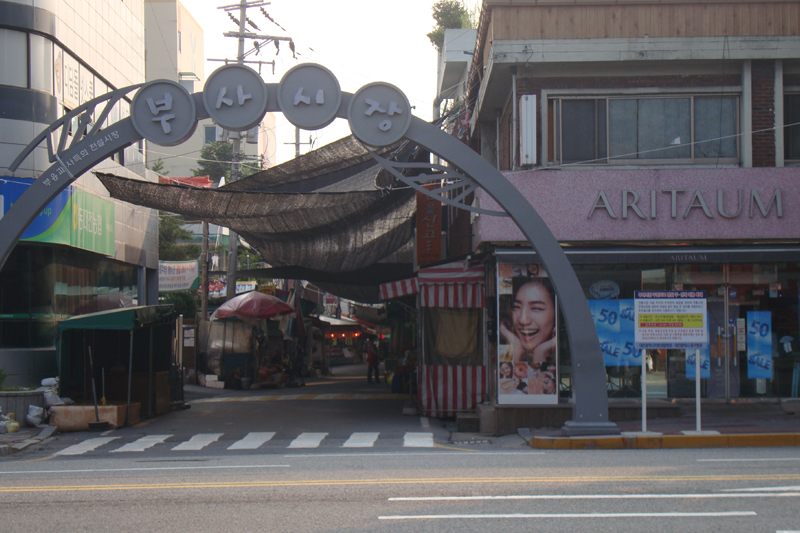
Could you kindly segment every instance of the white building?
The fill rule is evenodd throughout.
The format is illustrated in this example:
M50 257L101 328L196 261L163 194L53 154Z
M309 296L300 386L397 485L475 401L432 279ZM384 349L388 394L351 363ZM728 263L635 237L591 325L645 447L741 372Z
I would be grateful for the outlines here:
M56 375L55 342L58 318L105 309L157 302L158 224L156 211L112 200L94 175L86 173L60 195L61 208L53 202L36 221L42 231L31 237L33 224L7 260L0 277L0 365L11 375L7 385L24 385L38 382L41 377ZM0 2L0 175L7 177L0 184L4 212L29 183L51 165L44 143L31 154L13 174L8 170L14 159L41 131L69 111L109 91L145 82L144 0L17 0ZM94 168L134 179L155 179L155 175L144 169L143 145L137 142ZM80 205L87 205L101 217L104 239L93 244L83 239L81 225L76 223ZM109 124L128 116L131 93L114 108L107 120Z

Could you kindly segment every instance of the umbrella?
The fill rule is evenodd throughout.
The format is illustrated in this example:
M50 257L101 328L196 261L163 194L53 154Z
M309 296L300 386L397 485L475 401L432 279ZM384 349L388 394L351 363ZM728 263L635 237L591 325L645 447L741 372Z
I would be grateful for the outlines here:
M218 308L213 314L211 319L225 319L234 317L244 322L255 326L259 320L292 313L296 311L294 308L274 296L255 291L252 291L235 297L227 301Z

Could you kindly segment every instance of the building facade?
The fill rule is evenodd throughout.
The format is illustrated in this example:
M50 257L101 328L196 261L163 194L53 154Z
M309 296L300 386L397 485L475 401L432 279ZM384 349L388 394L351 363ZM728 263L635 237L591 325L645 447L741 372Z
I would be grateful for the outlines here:
M603 349L610 398L640 397L643 360L649 396L676 399L694 396L694 372L684 350L659 350L643 354L632 351L633 297L636 290L705 290L707 298L710 347L701 356L703 397L725 400L797 398L800 373L800 234L797 211L800 122L800 3L788 1L639 1L485 0L483 4L471 68L465 79L465 128L453 131L505 174L536 209L565 249L589 300ZM532 397L542 393L542 371L508 375L511 346L527 342L511 322L521 278L548 277L533 251L510 218L475 216L451 217L450 254L485 252L487 257L487 354L491 400L499 406L531 406L553 400ZM566 402L572 393L570 358L563 324L557 318L553 327L553 360L547 369L548 393ZM473 204L489 210L498 207L484 191L478 192ZM515 379L531 387L510 388Z
M80 177L50 204L29 228L4 265L0 282L0 364L10 376L7 385L15 386L37 384L40 378L57 374L55 351L57 320L69 316L112 308L157 303L158 223L156 211L113 200L92 173ZM30 182L51 165L45 145L35 150L13 174L8 169L17 155L46 127L75 108L113 90L145 81L144 22L144 0L27 0L0 2L0 170L4 213ZM131 178L155 180L155 175L145 169L142 143L138 143L115 154L94 169ZM129 99L121 100L107 118L108 125L129 115Z

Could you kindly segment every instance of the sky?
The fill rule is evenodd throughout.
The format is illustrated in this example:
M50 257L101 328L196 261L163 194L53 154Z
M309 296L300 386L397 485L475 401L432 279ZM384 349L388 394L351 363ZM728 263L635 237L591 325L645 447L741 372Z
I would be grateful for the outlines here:
M275 76L269 66L262 68L262 76L266 83L278 83L285 72L296 64L312 62L321 64L334 73L343 91L353 93L368 83L380 81L394 84L405 93L414 109L413 114L430 121L436 88L437 52L426 35L433 29L432 6L435 0L405 0L399 3L380 0L274 0L264 9L285 31L266 19L257 8L248 8L248 17L258 25L261 34L291 37L296 44L297 60L284 42L277 57L273 44L263 47L259 56L247 59L276 60ZM182 0L183 4L204 29L204 46L206 58L236 58L237 38L223 37L223 33L239 29L218 6L235 4L239 0ZM346 119L336 119L330 126L315 132L301 131L300 142L308 142L311 135L315 138L314 149L350 134ZM277 114L277 162L281 163L294 157L294 141L294 127ZM222 64L206 61L205 70L206 78ZM252 41L246 41L246 51L252 47ZM301 147L302 154L310 149L305 145Z

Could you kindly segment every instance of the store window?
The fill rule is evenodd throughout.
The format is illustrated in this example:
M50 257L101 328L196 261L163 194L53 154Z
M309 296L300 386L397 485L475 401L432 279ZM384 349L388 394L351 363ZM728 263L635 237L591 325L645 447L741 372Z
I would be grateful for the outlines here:
M800 162L800 94L786 94L784 98L784 159L787 161L795 161Z
M555 97L549 98L548 109L551 123L549 140L555 164L671 164L734 163L738 162L738 97L717 95L683 95L671 96Z
M0 85L4 85L20 87L27 87L27 69L28 61L23 59L28 57L27 42L27 34L25 33L4 29L0 29Z
M53 79L53 45L51 41L39 35L30 34L30 60L31 88L37 90L53 94L54 90Z

